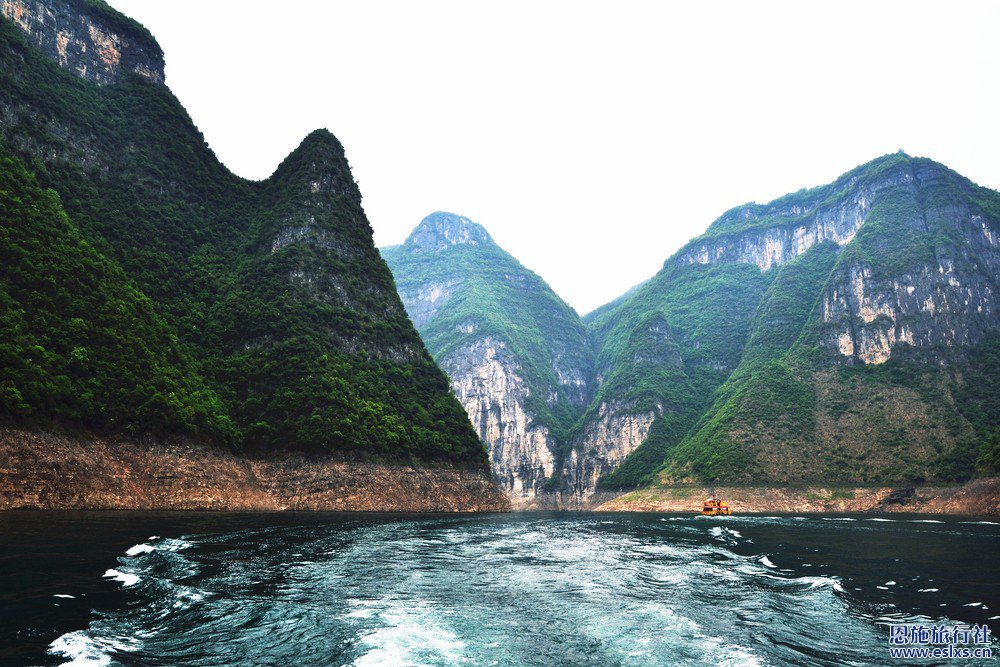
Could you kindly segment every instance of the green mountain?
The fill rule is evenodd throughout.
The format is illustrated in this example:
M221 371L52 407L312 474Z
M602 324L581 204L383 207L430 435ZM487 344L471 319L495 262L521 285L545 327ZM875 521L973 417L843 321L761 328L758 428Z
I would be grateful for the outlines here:
M0 133L3 143L0 197L2 244L0 342L0 414L8 422L141 435L185 435L246 450L327 453L368 460L446 462L479 469L486 465L485 451L413 327L395 291L392 276L375 247L342 146L328 131L315 131L263 182L240 180L221 165L163 80L163 54L147 31L98 0L25 0L3 4L0 25Z
M546 481L555 477L578 414L588 401L593 359L586 333L578 314L557 296L544 281L495 244L485 229L467 218L439 211L424 218L402 245L386 248L381 252L394 274L402 300L434 358L452 379L452 387L489 450L495 475L514 500L528 502L544 489Z
M403 245L385 250L403 301L490 451L494 472L513 499L525 501L546 490L557 503L572 503L592 494L659 483L717 482L747 484L946 482L967 479L979 469L997 469L997 425L1000 421L1000 321L997 304L1000 245L1000 196L929 160L899 154L882 157L847 173L831 184L731 210L664 263L662 271L581 320L545 284L492 242L484 229L464 218L440 213L427 217Z
M997 279L1000 268L1000 196L929 160L895 154L875 160L822 187L801 191L764 205L751 204L729 211L669 260L660 273L626 298L585 318L598 350L596 368L607 377L582 428L581 456L596 449L588 435L617 420L632 427L612 429L611 441L629 433L634 447L622 465L600 477L601 487L626 488L658 480L665 483L701 480L748 483L947 481L969 478L1000 420Z

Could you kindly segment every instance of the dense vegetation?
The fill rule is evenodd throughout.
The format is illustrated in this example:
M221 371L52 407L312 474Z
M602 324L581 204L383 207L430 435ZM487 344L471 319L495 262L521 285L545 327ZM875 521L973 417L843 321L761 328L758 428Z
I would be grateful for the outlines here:
M788 195L768 204L739 207L727 213L664 265L657 275L583 318L587 335L582 341L571 312L533 275L526 283L520 265L494 246L456 246L429 256L399 246L386 251L403 293L423 285L463 284L422 332L436 358L487 332L514 347L533 381L533 395L546 397L553 385L551 358L567 349L594 349L592 395L554 414L536 400L537 420L558 432L561 458L583 443L605 414L655 416L646 439L613 471L599 479L599 488L622 489L650 484L701 481L778 484L816 482L871 483L932 480L954 481L997 468L995 426L1000 420L1000 364L995 333L971 344L894 345L890 359L874 365L836 351L837 326L848 326L857 340L890 329L946 339L967 326L974 332L997 331L995 306L965 314L959 301L930 319L924 301L938 289L934 276L952 270L951 285L965 284L970 298L996 293L997 252L985 227L1000 222L1000 197L935 163L899 153L860 166L830 184ZM868 207L860 230L842 246L827 240L764 272L754 264L728 261L689 264L686 253L708 239L736 244L766 229L805 226L821 216L851 215L862 198ZM915 310L827 320L821 311L834 294L858 301L856 278L862 274L869 296L906 288L921 299ZM559 488L559 478L552 478L546 488Z
M854 195L852 189L881 180L881 190L857 236L842 249L831 243L819 244L790 262L766 272L774 278L752 316L738 366L718 390L694 426L656 456L646 456L629 482L649 480L658 471L652 467L659 458L659 481L670 483L694 479L748 483L831 482L885 482L964 479L991 466L990 435L1000 417L995 387L1000 385L994 337L972 346L895 347L890 360L880 364L855 363L831 352L829 341L836 323L824 321L819 304L824 295L852 290L851 276L863 269L867 281L910 281L926 292L934 287L927 276L942 270L942 263L963 276L986 276L984 285L969 284L976 292L990 294L997 282L987 267L995 265L995 250L971 247L962 212L969 206L972 214L993 223L999 196L930 161L899 154L882 158L846 174L831 185L797 193L763 206L753 205L726 213L704 236L735 235L755 227L802 223L810 213ZM961 328L966 315L939 313L932 326ZM636 457L655 439L660 419ZM596 333L608 314L590 319ZM626 469L624 465L604 483L614 483ZM887 324L916 326L905 320Z
M421 329L423 339L433 357L441 362L470 342L489 336L504 343L520 367L520 374L530 389L525 408L533 417L534 423L548 427L559 442L565 442L586 397L582 392L561 386L554 367L580 370L584 380L591 372L592 358L586 333L577 313L553 292L543 280L490 240L483 229L485 242L477 244L456 244L435 252L421 252L411 242L383 249L383 256L395 275L400 293L412 293L426 285L451 285L454 290L447 302ZM545 399L556 395L554 402Z
M607 379L579 427L585 429L602 403L617 404L620 410L636 413L654 412L657 416L646 440L614 472L599 481L602 488L629 488L650 482L670 449L677 444L707 407L715 391L739 362L750 320L772 277L749 265L687 265L668 263L663 270L617 307L588 317L588 327L598 344L597 368L606 370Z
M25 419L52 419L94 428L165 434L173 431L231 437L234 427L215 393L207 387L189 356L182 350L175 334L156 312L150 300L131 284L122 270L87 243L62 208L56 192L42 189L20 161L0 150L0 369L0 411Z
M375 248L342 147L327 131L311 134L266 182L240 180L220 164L170 90L134 75L117 85L98 86L73 76L34 50L8 20L0 23L0 107L4 112L2 130L10 155L5 157L3 205L18 217L5 218L4 252L11 256L3 271L2 359L3 415L8 419L138 433L182 433L269 451L291 448L378 459L440 461L485 466L484 450L402 309L390 273ZM140 41L149 36L116 13L105 18ZM65 241L45 247L42 234L54 234ZM102 3L86 0L88 13L106 11Z

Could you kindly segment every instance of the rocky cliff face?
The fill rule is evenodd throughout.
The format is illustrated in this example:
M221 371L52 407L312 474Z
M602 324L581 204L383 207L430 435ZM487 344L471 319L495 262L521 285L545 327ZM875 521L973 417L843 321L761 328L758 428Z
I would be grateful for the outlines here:
M483 227L462 216L439 212L426 217L401 246L383 249L383 255L393 271L403 303L437 362L451 378L452 388L488 450L494 475L516 506L536 504L549 481L559 476L563 463L560 448L574 419L589 399L590 349L580 319L542 280L497 246Z
M874 365L886 362L898 346L927 350L975 346L1000 327L997 309L996 281L1000 270L1000 243L996 231L996 222L968 200L970 186L957 180L938 164L910 163L895 184L907 184L896 191L897 205L908 204L894 221L898 226L893 232L906 231L912 244L925 244L902 270L888 271L874 258L862 253L848 253L822 297L820 316L825 328L822 344L850 360Z
M419 253L426 252L439 252L457 245L478 246L494 243L485 228L466 217L444 212L436 212L427 216L411 233L405 241L405 245L413 252Z
M579 506L598 491L635 487L664 476L675 481L700 477L778 483L836 479L876 482L908 478L957 479L970 475L985 428L996 420L989 396L971 387L997 375L989 350L998 333L998 197L937 164L900 154L883 157L848 173L829 185L797 192L765 205L749 204L728 212L668 261L658 275L585 319L595 360L582 364L563 338L535 330L504 339L505 326L481 317L483 311L502 312L508 307L494 288L499 283L515 289L506 298L525 300L524 277L509 270L496 271L493 282L473 283L471 277L488 270L488 260L463 266L463 252L493 245L485 231L456 216L432 215L395 254L409 253L409 263L390 259L405 305L442 366L490 452L495 475L514 498L544 497L559 505ZM515 343L541 333L553 381L542 390L529 374L541 357L520 356ZM563 429L538 417L539 402L561 400L573 428ZM875 367L899 358L890 375L844 375L845 369ZM438 270L415 269L414 256L438 262Z
M959 479L970 474L989 424L997 422L991 398L973 386L997 375L992 351L1000 328L996 292L1000 258L997 245L1000 198L938 164L897 153L851 171L829 185L795 193L765 205L751 204L731 210L668 261L655 278L587 319L603 381L574 453L574 461L600 460L603 450L627 455L614 472L598 475L599 483L627 486L648 483L666 460L665 481L703 477L774 483L821 479L881 481L914 478ZM635 333L657 330L649 324L663 317L670 332L636 347ZM897 360L889 375L863 371ZM830 371L830 366L858 367L858 374ZM647 408L615 397L636 396Z
M889 360L894 349L902 346L924 348L969 346L978 344L994 328L996 300L989 276L978 272L959 272L951 262L943 260L934 268L929 266L897 277L878 277L864 264L843 267L824 297L821 306L822 321L830 326L822 342L827 348L835 350L847 360L878 365Z
M146 30L101 2L86 3L81 0L1 0L0 13L19 27L34 46L64 68L85 79L101 84L116 83L128 74L136 74L156 83L164 83L164 59L162 51Z
M795 197L791 202L784 198L767 205L750 204L728 212L712 225L709 231L718 235L693 241L671 261L682 263L742 263L753 264L764 270L783 264L822 241L833 241L842 247L850 242L864 223L873 205L883 192L913 181L913 175L905 170L895 170L876 179L863 181L860 175L844 176L830 188L836 188L842 196L832 198L826 190L809 196Z
M613 472L646 440L652 425L663 406L657 406L657 410L637 412L636 407L617 402L601 403L594 418L588 422L563 465L561 493L583 500L595 492L601 478Z
M501 512L510 510L510 503L484 471L345 461L330 457L244 457L198 446L181 439L151 446L125 439L68 437L43 431L26 431L0 427L0 457L3 473L0 477L0 510L29 509L284 511L419 512Z
M543 490L545 482L555 472L557 444L549 428L536 422L528 410L527 404L531 390L522 376L524 371L504 341L488 336L482 339L472 341L441 358L442 367L452 380L452 389L466 410L475 429L488 449L494 476L512 499L520 503L528 503Z

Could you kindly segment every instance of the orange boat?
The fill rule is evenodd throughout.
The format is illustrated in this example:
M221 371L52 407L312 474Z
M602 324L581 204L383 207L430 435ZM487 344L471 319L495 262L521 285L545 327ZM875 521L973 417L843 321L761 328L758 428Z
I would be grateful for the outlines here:
M710 498L705 500L703 507L701 511L701 515L710 516L716 516L720 515L724 516L728 516L732 514L732 510L727 503L718 499L714 495Z

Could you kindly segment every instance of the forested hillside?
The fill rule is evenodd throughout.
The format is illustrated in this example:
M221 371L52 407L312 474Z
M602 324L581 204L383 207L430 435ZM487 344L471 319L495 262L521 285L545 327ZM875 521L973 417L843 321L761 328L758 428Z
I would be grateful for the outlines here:
M164 84L162 52L145 29L96 0L6 2L0 28L0 133L5 144L2 204L11 216L4 218L3 319L2 415L18 423L163 435L181 433L253 451L300 451L385 460L447 461L477 467L485 465L485 451L407 317L377 249L341 144L326 130L314 132L262 183L239 179L220 164L176 98Z

